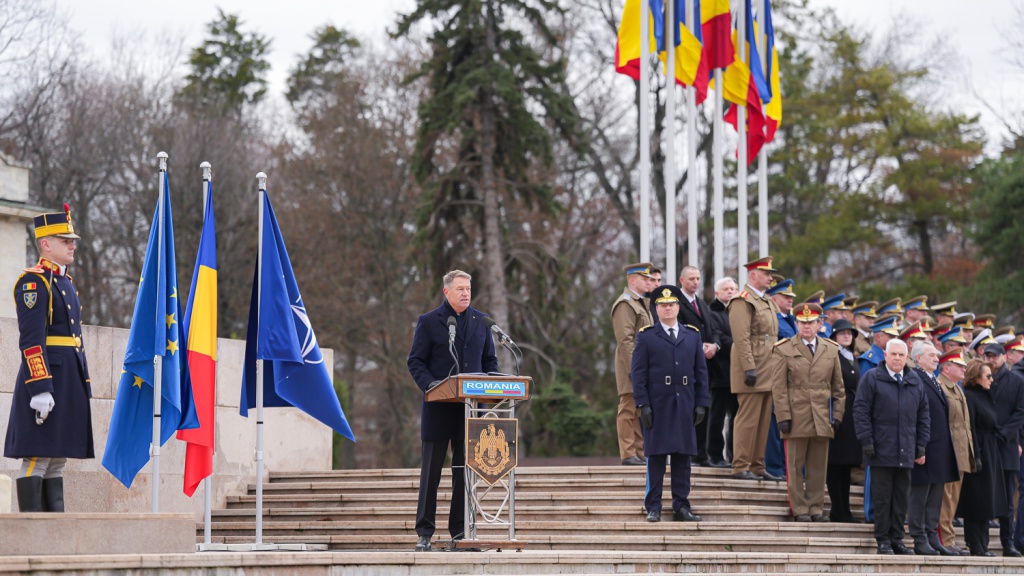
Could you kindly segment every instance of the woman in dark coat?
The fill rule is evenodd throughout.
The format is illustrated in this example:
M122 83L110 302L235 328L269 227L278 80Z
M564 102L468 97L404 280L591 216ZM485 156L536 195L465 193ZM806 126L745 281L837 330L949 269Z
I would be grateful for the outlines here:
M845 408L838 431L830 441L826 482L831 503L830 521L851 523L855 522L850 507L849 499L852 467L860 467L862 460L862 449L854 429L852 412L858 383L860 376L853 345L854 339L854 327L844 319L834 323L832 337L840 345L839 354L846 395Z
M976 463L976 472L964 474L957 514L964 519L965 540L973 556L994 556L988 551L989 537L988 523L1008 508L1005 495L1003 470L996 433L999 429L995 403L989 389L993 380L991 365L976 358L969 363L963 383L971 425Z

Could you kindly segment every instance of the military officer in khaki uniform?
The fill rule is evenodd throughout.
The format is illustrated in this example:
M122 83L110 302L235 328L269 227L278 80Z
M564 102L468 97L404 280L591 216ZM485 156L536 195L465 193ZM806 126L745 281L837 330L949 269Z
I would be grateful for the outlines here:
M945 484L942 504L939 518L938 529L942 546L948 550L966 556L967 550L956 546L953 521L960 497L962 480L964 473L975 472L975 463L974 447L969 414L965 395L958 383L963 380L966 370L966 364L959 349L942 356L940 360L940 373L938 381L948 401L948 423L953 443L959 475L959 480Z
M622 294L614 303L611 310L613 329L616 340L615 373L619 403L617 413L616 424L620 457L623 465L645 465L642 431L635 406L630 371L636 336L639 330L653 323L645 295L659 285L652 277L652 264L648 262L628 265L624 268L627 278L627 285Z
M730 372L732 392L737 395L738 407L734 429L734 456L732 469L734 478L753 480L761 479L782 480L765 472L764 457L772 411L772 388L768 370L772 349L777 339L779 307L764 293L772 283L772 257L768 256L743 265L749 273L746 288L730 301L728 307L730 326L733 336Z
M845 406L845 391L837 344L817 334L821 324L822 307L814 304L805 304L794 309L794 314L798 324L798 334L777 343L771 355L771 370L772 392L779 429L786 444L786 459L789 501L794 519L799 522L826 522L830 519L823 514L825 484L829 442L840 425Z

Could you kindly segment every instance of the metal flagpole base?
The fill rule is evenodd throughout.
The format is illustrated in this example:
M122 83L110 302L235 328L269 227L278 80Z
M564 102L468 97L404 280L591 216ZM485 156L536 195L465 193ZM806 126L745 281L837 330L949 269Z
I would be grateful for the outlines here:
M280 544L265 543L227 544L214 543L208 544L200 542L197 546L197 552L212 552L216 551L227 552L243 552L288 551L292 552L301 551L327 551L329 547L325 544L310 544L302 543Z

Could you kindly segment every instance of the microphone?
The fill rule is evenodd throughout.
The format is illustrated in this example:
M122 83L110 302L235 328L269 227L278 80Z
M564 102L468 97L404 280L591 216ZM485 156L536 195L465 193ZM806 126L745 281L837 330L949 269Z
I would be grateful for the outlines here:
M454 342L456 334L456 329L457 321L454 316L449 316L447 320L447 324L449 335L449 339L450 343Z
M505 333L501 329L492 318L485 316L482 320L485 326L491 330L499 339L499 341L503 341L515 346L516 346L515 342Z

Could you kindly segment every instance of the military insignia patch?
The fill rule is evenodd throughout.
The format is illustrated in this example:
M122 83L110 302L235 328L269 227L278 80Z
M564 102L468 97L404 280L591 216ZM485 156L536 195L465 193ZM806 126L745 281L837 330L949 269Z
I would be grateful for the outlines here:
M491 487L517 466L517 450L516 445L518 420L514 419L492 418L469 418L467 422L467 466L477 474Z
M51 377L43 357L43 351L41 346L34 346L24 350L23 352L29 373L29 377L26 381L26 383Z
M31 282L29 283L25 283L22 288L24 292L25 291L36 290L37 286L35 282Z
M23 292L23 301L26 307L30 309L34 307L38 300L36 292Z

